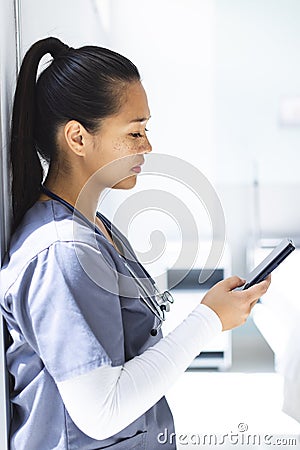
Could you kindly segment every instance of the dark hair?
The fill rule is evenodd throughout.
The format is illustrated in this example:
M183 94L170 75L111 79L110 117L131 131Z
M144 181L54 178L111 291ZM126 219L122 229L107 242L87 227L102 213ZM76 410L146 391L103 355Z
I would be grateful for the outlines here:
M90 132L95 132L99 127L99 120L116 113L120 108L125 84L136 81L140 81L140 75L135 65L122 55L105 48L93 46L86 46L76 49L69 47L56 38L51 37L36 42L26 54L23 60L18 79L13 107L10 154L12 169L12 196L14 223L14 229L19 224L26 211L36 202L40 194L40 188L43 178L43 170L39 154L47 161L56 161L58 157L56 141L57 127L66 123L70 120L77 120ZM53 60L37 79L37 72L40 60L47 53L52 54Z

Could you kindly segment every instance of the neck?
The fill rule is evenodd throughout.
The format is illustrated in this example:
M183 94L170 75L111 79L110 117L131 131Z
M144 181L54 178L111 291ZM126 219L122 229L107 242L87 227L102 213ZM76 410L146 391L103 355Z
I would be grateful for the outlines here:
M49 172L44 183L45 187L69 203L86 216L89 220L94 221L100 196L104 188L99 186L92 177L89 179L85 177L75 176L70 175L60 176L58 175L54 176L49 169Z

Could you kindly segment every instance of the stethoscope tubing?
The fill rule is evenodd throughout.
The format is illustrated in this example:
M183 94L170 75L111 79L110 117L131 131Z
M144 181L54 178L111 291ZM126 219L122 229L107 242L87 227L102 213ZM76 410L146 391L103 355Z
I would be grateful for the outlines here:
M145 304L159 321L158 325L152 331L156 330L155 334L151 333L153 335L156 335L158 330L160 329L165 318L166 304L165 306L166 301L159 304L155 297L163 298L166 293L168 294L168 302L173 304L173 296L167 291L161 294L160 294L155 282L151 276L137 259L132 251L122 239L122 243L130 254L151 283L154 290L154 294L151 294L147 289L133 269L128 263L125 257L119 253L118 254L122 260L126 268L139 287L140 296ZM41 188L46 195L62 204L74 214L84 221L89 227L93 228L96 233L101 236L103 235L96 225L91 222L78 210L72 205L42 185ZM97 215L104 223L109 229L111 224L110 224L105 217L97 211ZM142 295L141 290L142 290L144 295Z
M159 305L158 302L153 299L157 294L152 294L148 292L146 288L132 269L126 261L124 261L124 264L127 269L131 275L132 277L138 285L140 289L140 294L142 298L144 302L155 316L160 320L164 321L165 320L165 316L164 312ZM141 290L142 290L145 296L141 295ZM147 299L151 300L150 301L149 303Z

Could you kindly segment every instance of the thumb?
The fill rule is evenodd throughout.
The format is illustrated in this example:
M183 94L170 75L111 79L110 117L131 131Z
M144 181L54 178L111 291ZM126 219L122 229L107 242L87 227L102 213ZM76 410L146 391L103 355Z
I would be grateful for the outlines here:
M230 291L238 287L240 287L244 285L246 281L246 280L239 277L235 275L224 280L226 288L229 292Z

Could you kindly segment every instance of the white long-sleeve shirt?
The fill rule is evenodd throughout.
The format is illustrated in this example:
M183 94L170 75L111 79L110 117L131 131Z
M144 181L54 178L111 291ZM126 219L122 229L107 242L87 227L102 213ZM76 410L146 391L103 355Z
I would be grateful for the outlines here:
M74 423L86 434L92 438L101 440L113 435L127 426L156 403L183 372L208 342L220 332L222 328L221 322L216 313L205 305L200 304L194 310L179 326L156 344L148 349L141 355L135 357L123 365L115 367L106 365L79 376L58 383L58 388L67 409Z

